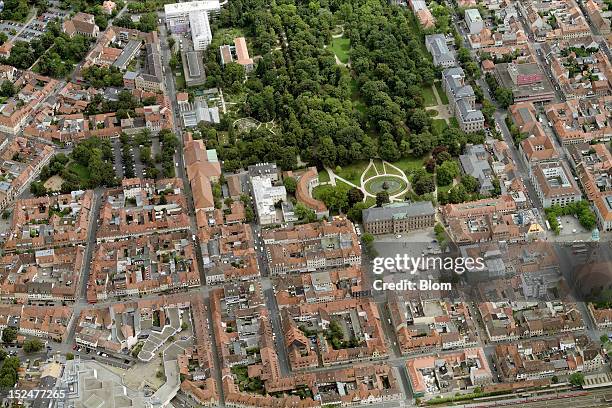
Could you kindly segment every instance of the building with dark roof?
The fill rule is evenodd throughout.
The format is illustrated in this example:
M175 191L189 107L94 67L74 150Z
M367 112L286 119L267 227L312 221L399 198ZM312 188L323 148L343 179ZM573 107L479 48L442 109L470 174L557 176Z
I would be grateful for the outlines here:
M475 108L475 96L474 91L471 85L465 83L465 74L462 68L458 67L452 67L443 71L442 76L442 84L449 100L450 109L457 119L460 127L463 131L469 133L478 131L484 128L484 117L481 111Z
M467 145L466 147L465 154L460 155L459 159L464 172L472 176L478 180L480 185L480 194L488 195L494 188L492 182L493 173L488 161L488 154L483 145L479 144L477 145Z
M447 46L445 37L441 34L437 34L433 35L429 35L425 37L425 44L427 49L432 56L434 65L439 66L446 68L456 66L456 61L454 55L452 54Z

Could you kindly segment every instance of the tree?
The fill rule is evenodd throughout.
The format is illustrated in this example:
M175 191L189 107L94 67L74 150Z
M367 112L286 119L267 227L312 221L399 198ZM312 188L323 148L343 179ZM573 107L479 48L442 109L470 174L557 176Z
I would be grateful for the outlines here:
M16 92L16 91L15 87L11 81L6 80L5 79L0 86L0 96L9 97L13 96Z
M500 182L498 178L495 178L492 180L493 190L491 193L492 196L497 197L500 195L501 195L501 187Z
M389 193L386 191L381 191L376 194L376 206L379 207L383 206L384 204L389 203Z
M172 55L169 60L169 64L171 68L176 70L178 67L181 60L179 58L178 54L172 54Z
M428 132L425 132L413 135L410 141L410 145L412 148L412 155L415 157L421 157L427 153L431 151L433 143L434 138L432 134Z
M610 341L608 335L606 334L604 334L600 336L600 342L603 344L605 344L609 342Z
M487 124L492 127L494 126L494 119L495 107L488 99L484 99L482 103L482 108L481 110Z
M74 358L74 354L70 352L69 351L66 355L66 360L73 360Z
M17 383L18 377L18 372L20 365L19 358L15 357L9 357L4 360L2 365L0 368L0 389L6 389L11 388Z
M421 195L435 191L435 185L433 175L429 174L422 170L416 170L413 176L412 186L414 191L417 195Z
M25 341L23 345L23 349L25 353L30 353L39 351L43 349L44 345L40 340L36 339L30 339Z
M448 201L451 203L456 204L464 202L469 199L469 195L466 191L464 186L462 184L458 184L449 191L448 196Z
M42 182L35 181L31 183L30 187L30 191L34 196L38 197L43 196L47 194L47 190L44 186Z
M237 63L232 62L225 65L223 71L222 80L223 78L223 85L226 87L230 87L237 83L241 84L245 77L245 71L243 66Z
M350 207L356 206L354 205L361 202L362 202L364 198L364 195L360 188L352 187L348 192L348 203Z
M391 135L386 135L383 139L379 149L379 154L382 159L387 161L392 162L399 160L401 155L397 145L395 141Z
M559 380L559 378L555 375L551 377L551 381L553 384L557 384Z
M470 193L475 193L479 191L480 185L479 180L474 177L470 175L466 174L462 176L461 180L461 184L464 186L466 191Z
M437 164L435 159L431 158L425 163L425 168L428 173L433 173L435 170Z
M295 215L297 216L300 221L305 221L303 222L310 223L316 221L317 217L315 211L307 207L302 203L298 202L295 206L294 211Z
M471 56L469 51L468 49L464 47L460 47L457 53L458 60L463 64L464 64L471 60Z
M569 380L570 384L571 384L578 387L583 385L585 381L584 374L580 372L575 372L577 373L574 373L569 376Z
M579 221L581 225L582 226L586 229L588 230L592 230L596 225L596 219L595 215L592 211L588 210L584 211L582 211L578 216Z
M458 176L459 170L457 163L452 160L443 162L440 166L437 167L436 174L436 180L438 186L447 186L452 183L454 178Z
M343 212L347 211L349 207L348 202L348 188L343 185L337 185L336 187L330 188L325 189L314 198L321 199L329 209L331 211Z
M317 150L317 156L319 160L323 165L328 167L332 167L336 160L337 154L336 147L331 137L327 136L328 137L322 137L320 140L319 146Z
M348 212L347 211L347 216L351 221L355 223L359 223L362 222L362 212L364 209L369 208L367 204L363 202L358 202L350 208Z
M3 348L0 348L0 361L1 361L5 360L8 355L9 355L7 351Z
M138 30L145 32L151 32L157 30L157 15L153 12L152 12L141 15L140 19L138 23Z
M6 327L2 332L2 341L5 343L12 343L16 340L18 332L16 328L12 327Z
M375 257L376 255L376 251L374 247L375 238L374 237L371 233L364 233L361 238L364 244L365 252L371 257Z
M513 104L513 95L511 90L507 88L500 87L495 90L495 97L498 102L502 108L506 109L511 105Z
M287 192L291 194L295 194L297 186L297 181L292 177L285 177L283 181L283 183Z
M413 132L419 133L427 126L431 123L431 119L425 110L420 108L414 110L408 119L407 124Z
M441 151L437 154L434 155L436 162L437 165L439 165L447 161L448 161L452 160L452 156L450 154L447 150L442 150L444 151Z

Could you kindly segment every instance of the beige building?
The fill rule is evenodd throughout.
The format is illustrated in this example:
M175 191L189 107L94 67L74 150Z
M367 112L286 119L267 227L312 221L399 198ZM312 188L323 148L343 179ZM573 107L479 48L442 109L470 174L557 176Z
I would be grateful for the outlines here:
M563 206L573 202L580 201L582 197L580 190L568 166L563 161L554 161L552 162L543 162L534 164L530 170L530 176L537 194L542 204L545 208L550 207L556 204Z
M390 204L383 207L375 207L369 208L363 211L363 223L365 231L374 234L382 234L399 233L417 229L432 227L435 222L435 210L432 204L428 200L423 202L409 203L400 203Z

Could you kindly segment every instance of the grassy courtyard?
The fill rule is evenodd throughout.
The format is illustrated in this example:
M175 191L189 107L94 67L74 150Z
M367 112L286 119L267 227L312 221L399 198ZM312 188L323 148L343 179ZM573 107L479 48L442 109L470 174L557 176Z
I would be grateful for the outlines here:
M336 174L346 180L356 185L360 185L360 179L361 175L369 164L369 161L358 161L342 167L337 171L335 171Z
M319 182L329 182L330 180L329 174L328 174L327 170L323 169L322 170L318 172L318 176Z
M437 105L437 101L434 94L432 87L427 87L423 88L423 96L424 102L426 107L436 106Z
M446 105L450 103L446 94L443 90L442 87L441 82L436 82L435 85L439 96L442 103Z
M348 38L340 37L338 38L333 38L331 43L329 47L335 53L338 58L342 63L346 64L349 60L350 41Z
M79 180L82 185L86 185L89 181L90 177L89 171L87 168L80 164L76 162L72 162L68 164L68 169L73 172L78 176Z
M422 169L424 166L423 159L419 158L407 157L393 163L396 166L406 173L407 175L418 169ZM390 172L392 171L387 170Z
M449 120L451 126L458 129L459 128L459 124L456 118L456 117L452 116Z
M436 131L439 135L442 131L448 127L448 125L444 119L433 119L432 122L432 126L435 133Z

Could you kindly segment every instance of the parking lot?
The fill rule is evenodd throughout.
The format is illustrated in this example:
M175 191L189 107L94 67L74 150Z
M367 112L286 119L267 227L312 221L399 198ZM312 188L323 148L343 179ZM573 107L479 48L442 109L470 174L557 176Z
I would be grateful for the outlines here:
M119 139L113 139L112 143L114 159L114 167L117 177L120 179L124 178L126 171L126 165L123 160L122 145ZM144 164L140 161L140 155L138 147L134 147L131 143L130 145L130 153L134 160L132 167L134 173L134 177L146 177L146 175L143 171L145 168Z
M147 165L142 162L140 155L140 145L135 145L132 138L130 141L130 153L133 158L134 163L132 168L134 172L134 177L141 177L146 178L152 176L146 173ZM114 166L117 177L120 179L124 178L126 171L125 164L123 160L121 141L117 138L111 140L111 143L113 148ZM151 136L151 157L155 157L157 153L161 153L161 148L158 136ZM161 163L155 163L155 167L161 172L163 169Z
M61 22L69 16L69 11L59 10L60 2L52 1L49 4L49 9L39 17L29 20L29 23L18 22L6 20L0 20L0 31L5 33L8 37L14 41L24 41L28 42L44 34L46 27L48 23L57 20Z

